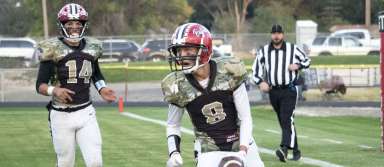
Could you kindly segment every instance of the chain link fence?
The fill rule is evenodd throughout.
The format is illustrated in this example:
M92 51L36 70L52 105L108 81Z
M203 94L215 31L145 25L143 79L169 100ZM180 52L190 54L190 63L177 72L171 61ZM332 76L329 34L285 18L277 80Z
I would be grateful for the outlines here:
M100 60L107 62L146 61L164 61L168 55L167 47L170 45L171 34L154 34L150 35L141 35L119 36L94 36L103 42L103 55ZM270 33L245 33L243 34L213 34L214 39L213 42L214 48L226 55L230 55L242 58L253 58L254 54L256 50L270 41ZM9 38L6 40L0 40L0 50L3 54L0 54L0 68L9 68L32 67L36 66L36 62L38 62L38 57L36 57L36 43L44 39L40 37L36 37L27 39L32 41L31 46L35 47L35 53L25 52L25 56L23 57L11 55L7 56L6 53L14 53L15 48L19 51L30 49L22 45L22 43L29 42L21 38ZM296 34L294 33L286 33L284 38L288 41L295 42ZM28 56L33 58L29 63L25 61Z
M102 59L106 61L118 62L119 61L164 61L168 53L166 49L170 43L171 34L161 34L159 35L142 35L120 36L95 37L103 41L103 54ZM29 68L23 68L23 63L18 62L17 59L11 59L7 58L7 61L0 60L0 102L23 101L48 101L49 97L42 96L37 94L35 88L35 82L37 74L37 64L31 64ZM320 67L318 66L304 71L303 75L307 86L312 89L319 89L321 83L336 76L340 77L347 87L376 87L380 85L380 71L378 66L343 66L345 67L326 66ZM254 33L252 34L214 34L214 39L213 43L215 47L237 57L244 58L253 59L256 50L270 41L270 33ZM143 84L135 84L130 82L128 85L134 85L127 88L122 80L123 83L114 83L113 85L118 94L125 95L127 91L129 96L134 98L129 100L151 99L149 100L161 101L162 97L159 85L160 81L154 81L154 83L150 83L144 87L139 87ZM296 38L295 33L286 33L285 36L286 41L295 42ZM96 91L92 90L92 98L97 101L101 100ZM157 92L156 97L152 98L151 91L145 91L145 87L151 87L152 90ZM42 38L33 38L38 42ZM328 35L323 33L317 33L323 35Z
M13 69L0 69L0 102L25 102L44 101L48 101L50 97L43 96L36 93L35 85L37 74L37 68L17 68ZM321 67L317 68L311 68L304 71L303 75L305 79L305 84L311 89L318 89L321 82L325 80L330 79L334 76L340 76L347 87L378 87L380 84L380 74L379 67L361 67L359 68L355 67L351 68L347 67L344 68ZM128 101L162 101L162 95L160 87L160 80L158 81L142 82L138 83L132 82L125 83L124 81L116 83L109 83L109 86L115 90L118 96L124 96L128 95ZM91 96L94 101L103 101L93 87L91 88Z

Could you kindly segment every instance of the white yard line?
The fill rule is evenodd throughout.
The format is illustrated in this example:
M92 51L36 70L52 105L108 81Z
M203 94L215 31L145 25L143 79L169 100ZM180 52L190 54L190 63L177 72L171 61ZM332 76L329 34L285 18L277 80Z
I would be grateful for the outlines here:
M298 135L298 138L310 138L308 136L300 135Z
M323 138L319 140L325 141L336 144L343 144L344 142L336 140L326 138Z
M314 159L306 157L302 157L302 158L300 161L306 164L323 167L344 167L341 165L333 164L333 163L325 161ZM166 122L161 120L154 119L146 117L131 113L125 112L124 112L120 114L135 119L145 121L154 123L159 125L166 126ZM259 147L259 151L262 153L273 155L275 155L275 151L273 150L261 147ZM194 135L192 130L187 128L182 127L181 130L182 132L187 134Z
M342 144L345 142L341 141L327 138L318 139L321 141L327 142L335 144ZM266 129L263 131L275 134L281 134L281 132L276 130L270 129ZM361 144L356 146L364 149L371 149L375 148L367 145ZM299 138L306 138L311 139L310 137L302 135L298 135Z
M265 129L264 131L276 134L281 134L281 132L276 130L269 129Z
M364 145L358 145L358 147L366 149L370 149L375 148L370 146Z
M269 129L265 129L264 131L269 132L275 134L281 134L281 132L276 130ZM296 136L299 138L310 138L308 136L300 135Z

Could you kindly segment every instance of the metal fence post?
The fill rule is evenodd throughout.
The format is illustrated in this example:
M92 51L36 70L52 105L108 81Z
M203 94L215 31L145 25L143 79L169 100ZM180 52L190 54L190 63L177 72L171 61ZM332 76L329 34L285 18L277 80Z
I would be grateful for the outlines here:
M0 86L1 84L1 102L5 102L5 95L4 90L5 92L4 85L5 85L4 82L4 72L2 72L4 71L0 72L0 77L1 81Z
M371 86L370 81L370 67L368 67L367 70L367 85L370 86Z
M352 70L350 66L349 69L349 86L352 86Z

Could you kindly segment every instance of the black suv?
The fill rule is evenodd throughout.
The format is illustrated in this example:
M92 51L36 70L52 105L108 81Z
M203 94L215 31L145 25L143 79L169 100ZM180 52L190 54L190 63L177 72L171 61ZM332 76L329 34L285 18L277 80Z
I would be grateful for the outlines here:
M164 39L160 39L158 40L147 40L142 46L141 51L142 55L146 60L150 60L155 62L160 61L164 61L169 54L167 50L168 46L172 43L170 42L172 41Z
M103 52L103 56L101 57L102 61L113 61L126 62L135 61L138 59L139 51L139 46L136 42L128 40L120 39L111 39L107 40L104 40L102 43Z

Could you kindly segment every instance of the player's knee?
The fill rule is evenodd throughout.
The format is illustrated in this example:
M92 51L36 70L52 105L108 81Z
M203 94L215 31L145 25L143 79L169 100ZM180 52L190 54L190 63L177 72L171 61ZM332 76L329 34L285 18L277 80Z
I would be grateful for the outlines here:
M58 155L57 158L58 158L57 161L57 167L73 167L74 165L74 156L70 154L61 154L63 155Z

